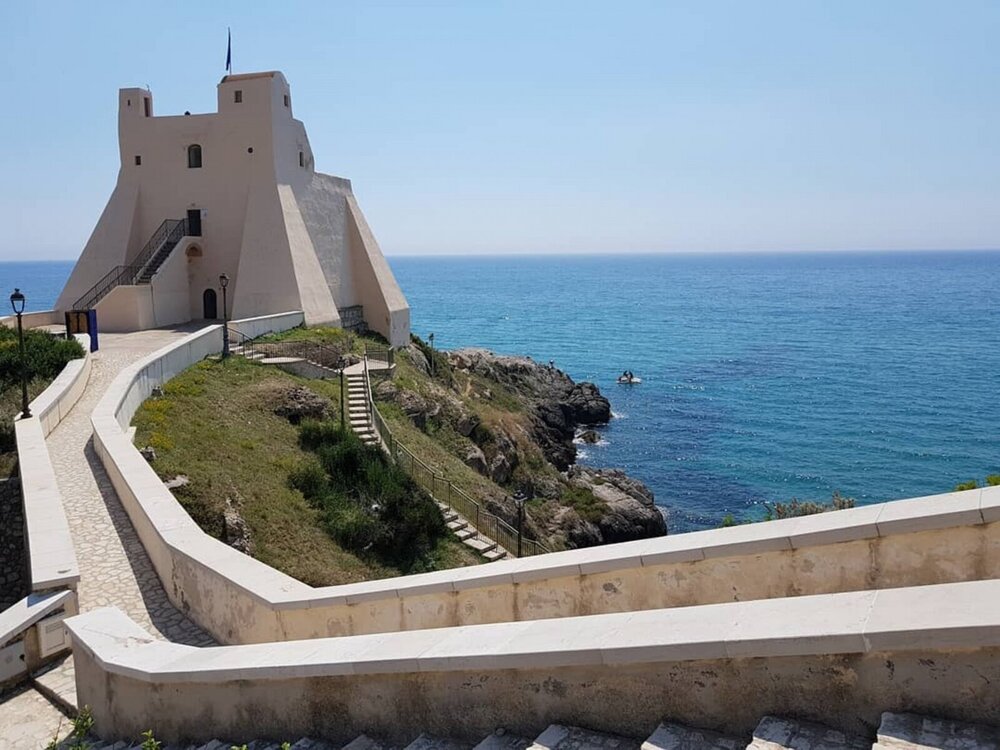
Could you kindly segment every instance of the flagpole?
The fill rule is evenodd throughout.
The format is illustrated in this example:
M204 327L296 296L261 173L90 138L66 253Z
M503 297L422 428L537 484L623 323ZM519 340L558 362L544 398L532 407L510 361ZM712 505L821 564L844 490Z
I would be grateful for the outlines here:
M227 74L232 74L231 40L231 28L227 26L227 49L226 66Z

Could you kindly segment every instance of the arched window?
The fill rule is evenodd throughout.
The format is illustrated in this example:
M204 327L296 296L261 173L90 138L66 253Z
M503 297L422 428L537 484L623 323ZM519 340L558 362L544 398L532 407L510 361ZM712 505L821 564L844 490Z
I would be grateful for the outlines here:
M188 168L202 168L202 150L200 145L196 144L192 144L187 148L188 164Z

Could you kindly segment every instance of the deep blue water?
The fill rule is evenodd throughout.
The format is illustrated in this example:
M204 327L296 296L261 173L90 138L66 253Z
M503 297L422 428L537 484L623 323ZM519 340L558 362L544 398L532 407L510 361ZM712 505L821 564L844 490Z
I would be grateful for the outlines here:
M414 331L423 336L433 331L441 348L477 345L508 353L527 353L543 361L552 359L575 378L593 380L609 398L617 417L604 432L606 444L586 448L583 462L622 467L650 485L675 531L718 525L725 513L754 518L764 512L760 502L829 498L835 489L861 503L950 491L956 483L1000 470L1000 253L834 254L830 255L427 258L394 258L391 263L411 304ZM616 385L614 378L628 367L644 379L641 386Z
M698 256L395 258L389 260L411 304L414 331L425 337L433 331L439 347L483 346L499 352L529 354L542 361L553 360L576 379L594 380L611 400L617 418L603 432L604 444L584 447L583 462L622 467L646 482L669 512L672 532L717 525L728 511L739 517L760 516L763 502L829 498L834 489L863 503L947 491L961 481L1000 471L1000 253L885 253L751 256ZM31 310L50 307L70 270L71 263L0 263L0 290L21 285ZM640 386L618 386L614 378L627 367L645 380Z

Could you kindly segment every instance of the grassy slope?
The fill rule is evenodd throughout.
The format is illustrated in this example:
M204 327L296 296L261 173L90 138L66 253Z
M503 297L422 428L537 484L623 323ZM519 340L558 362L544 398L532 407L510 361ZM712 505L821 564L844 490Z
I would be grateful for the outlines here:
M447 422L429 425L426 432L421 430L394 404L379 403L379 409L396 437L436 472L449 479L475 499L484 501L509 495L510 491L470 468L460 458L473 443L456 432ZM483 426L488 429L502 427L504 432L517 438L530 431L524 400L497 383L466 373L451 371L445 376L450 378L465 407L479 417ZM559 502L536 499L528 505L528 516L537 522L537 528L542 528L563 504L577 509L584 518L599 516L605 508L590 492L569 491ZM365 345L384 347L384 343L372 338L347 334L338 329L312 328L289 331L272 338L315 341L340 346L362 355ZM412 365L406 355L397 353L394 381L399 387L433 398L434 387L447 387L444 380L430 377ZM515 483L524 478L547 477L554 480L559 477L558 471L544 459L539 448L530 438L517 439L522 461L514 476ZM563 548L564 539L554 537L543 540L551 549Z
M288 473L310 455L298 446L298 428L271 413L269 394L288 384L301 384L330 399L336 409L339 404L339 382L307 380L235 357L223 362L209 360L199 363L166 384L162 398L148 400L136 414L136 445L152 445L158 453L153 466L163 479L183 474L189 477L190 484L173 492L201 527L216 538L222 535L222 514L228 496L242 499L240 511L253 532L254 557L315 587L397 575L399 571L364 560L340 548L325 532L317 512L287 482ZM452 537L437 550L438 567L444 568L477 563L480 559Z

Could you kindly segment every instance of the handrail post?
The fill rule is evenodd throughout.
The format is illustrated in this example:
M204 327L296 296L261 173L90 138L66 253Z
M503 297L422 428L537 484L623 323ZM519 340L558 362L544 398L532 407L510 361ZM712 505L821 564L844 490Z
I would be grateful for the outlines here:
M342 431L346 430L345 411L345 406L344 393L345 387L344 372L341 368L340 375L340 401L341 423L341 427Z

